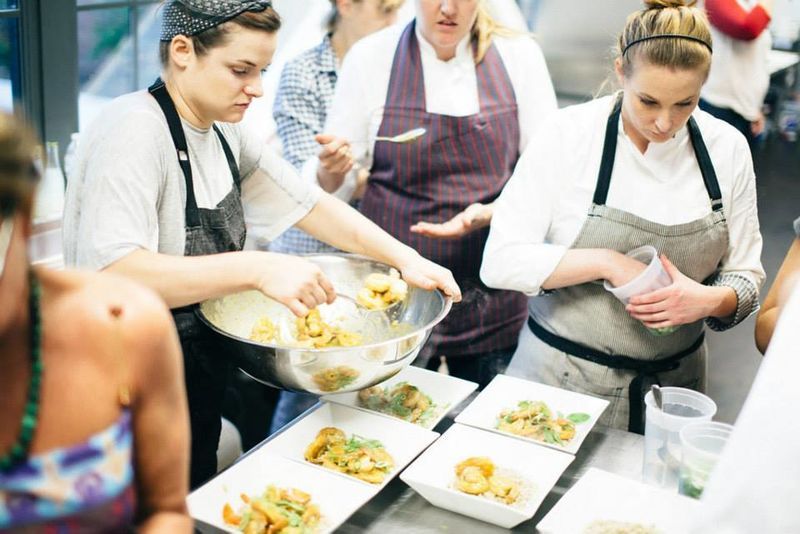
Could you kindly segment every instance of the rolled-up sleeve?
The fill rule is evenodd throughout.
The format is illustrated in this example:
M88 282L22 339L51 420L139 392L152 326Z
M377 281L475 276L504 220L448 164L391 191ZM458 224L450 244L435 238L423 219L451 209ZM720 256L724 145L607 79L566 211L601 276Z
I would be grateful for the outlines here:
M242 185L242 198L248 231L260 238L272 240L306 216L318 201L321 192L318 186L310 184L300 178L292 165L279 156L277 152L251 133L243 130L241 143L240 166L243 178Z
M734 180L731 201L724 207L729 231L729 248L718 273L709 281L709 285L731 287L737 294L737 308L733 317L726 319L708 318L707 323L712 330L722 331L733 327L746 319L759 310L758 295L765 278L765 273L761 263L762 239L758 220L755 178L750 153L743 137L734 156L738 161L735 168L740 170Z
M558 190L554 181L558 174L556 166L557 152L551 152L552 146L544 139L553 132L547 127L543 127L522 155L512 176L495 204L489 237L485 248L481 270L481 278L487 286L499 289L516 290L532 296L540 293L542 284L550 276L566 253L567 247L546 242L555 205L558 201Z

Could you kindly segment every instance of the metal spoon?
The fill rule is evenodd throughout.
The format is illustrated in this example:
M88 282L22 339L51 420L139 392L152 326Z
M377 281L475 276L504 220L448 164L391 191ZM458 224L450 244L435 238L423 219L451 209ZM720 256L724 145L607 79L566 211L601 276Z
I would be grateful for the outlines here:
M376 142L380 141L387 142L404 144L413 142L426 134L426 128L416 128L394 136L386 137L388 136L377 136L375 139Z

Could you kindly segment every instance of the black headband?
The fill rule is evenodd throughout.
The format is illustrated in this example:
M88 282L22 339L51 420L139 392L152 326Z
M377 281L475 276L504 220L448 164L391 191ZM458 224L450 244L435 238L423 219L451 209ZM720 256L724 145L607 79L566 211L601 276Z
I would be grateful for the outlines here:
M173 0L164 8L160 41L170 41L177 35L193 36L230 20L245 12L260 12L272 6L272 2L268 0ZM180 9L179 4L185 9Z
M621 55L624 56L628 50L630 48L634 45L639 43L655 39L668 38L678 38L697 42L705 46L709 51L713 53L712 46L706 41L700 38L689 35L681 34L656 34L654 35L648 36L637 39L627 44L622 51Z

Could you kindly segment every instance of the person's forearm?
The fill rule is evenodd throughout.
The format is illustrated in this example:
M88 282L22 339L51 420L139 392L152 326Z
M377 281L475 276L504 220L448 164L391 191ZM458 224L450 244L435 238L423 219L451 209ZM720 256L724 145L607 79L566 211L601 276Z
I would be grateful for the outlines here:
M322 195L313 209L296 226L316 238L337 248L350 252L369 256L379 261L396 266L402 265L408 258L418 254L413 249L399 242L371 221L345 203L329 195Z
M614 252L607 249L570 249L565 254L553 272L544 282L541 287L546 290L562 288L602 279L610 279L612 268L612 256Z
M738 298L735 290L729 287L721 286L708 286L707 290L709 294L709 310L708 317L715 317L721 319L727 318L732 316L737 312Z
M722 32L736 39L743 40L754 40L766 29L770 21L771 2L760 2L751 11L746 11L734 0L706 0L705 7L710 23Z
M175 512L161 511L150 516L138 526L137 531L143 534L151 534L175 533L177 534L193 532L193 521L187 514Z
M254 261L263 261L267 258L253 258L252 254L266 255L270 253L252 252L236 252L192 257L172 256L144 250L138 250L129 254L106 268L107 271L126 276L155 290L164 300L171 309L196 303L208 299L256 287L256 276L252 267Z
M756 324L755 333L755 339L758 350L763 354L765 354L771 340L777 321L779 314L779 308L773 307L759 313Z
M317 171L317 180L321 188L328 193L335 193L342 185L345 178L345 174L333 173L327 171L320 165Z

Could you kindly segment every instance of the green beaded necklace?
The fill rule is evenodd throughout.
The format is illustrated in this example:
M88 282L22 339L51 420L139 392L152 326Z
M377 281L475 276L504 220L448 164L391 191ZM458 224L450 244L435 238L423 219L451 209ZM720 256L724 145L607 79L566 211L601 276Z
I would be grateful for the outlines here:
M19 435L16 441L8 453L0 456L0 471L7 471L23 460L27 458L32 440L37 426L43 365L41 354L40 285L31 272L30 279L30 289L29 306L31 322L31 331L30 335L31 347L31 365L32 371L30 383Z

